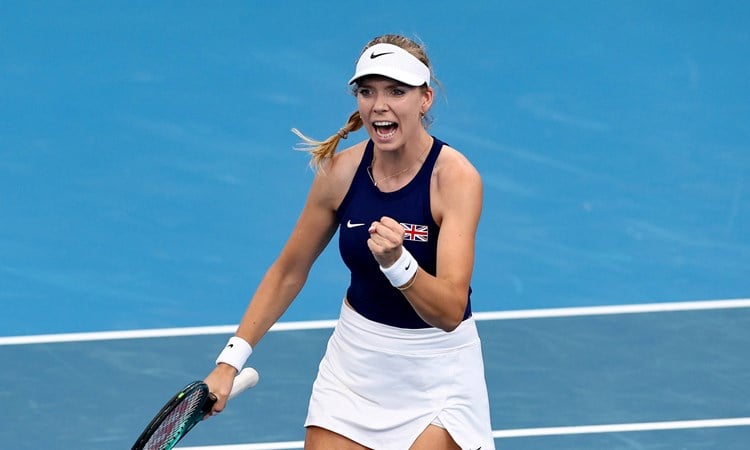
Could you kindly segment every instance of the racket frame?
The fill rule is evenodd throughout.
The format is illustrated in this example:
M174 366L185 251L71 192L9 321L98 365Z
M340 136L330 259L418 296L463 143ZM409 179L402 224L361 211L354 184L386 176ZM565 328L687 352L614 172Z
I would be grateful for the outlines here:
M141 434L131 450L144 450L146 445L168 416L195 390L201 391L201 405L193 411L177 438L168 446L161 450L170 450L198 423L210 412L217 399L209 390L205 382L201 381L194 381L183 388L168 401L154 417ZM259 374L254 368L248 367L242 370L235 378L233 386L228 399L233 398L246 390L255 386L259 380Z
M216 400L214 396L209 393L208 387L203 381L194 381L183 388L168 401L154 417L142 433L132 448L132 450L144 450L156 431L160 428L167 417L184 401L197 390L201 392L199 401L200 405L188 416L179 434L175 435L176 439L171 444L166 447L162 447L163 450L170 450L199 422L200 422L211 409Z

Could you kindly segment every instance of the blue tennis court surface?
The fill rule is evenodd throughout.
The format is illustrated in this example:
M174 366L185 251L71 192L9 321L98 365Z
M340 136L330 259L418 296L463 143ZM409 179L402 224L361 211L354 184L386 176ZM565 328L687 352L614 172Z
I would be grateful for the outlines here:
M437 98L432 133L464 152L484 175L485 207L479 231L473 302L479 317L498 449L543 449L746 449L750 438L750 362L750 93L750 5L741 1L515 2L290 2L5 2L0 9L0 303L1 398L7 406L0 414L1 449L128 449L147 421L176 388L207 373L256 285L291 231L312 177L305 155L294 151L293 126L317 138L338 130L355 106L345 84L363 44L378 33L395 32L424 39L444 91ZM200 426L184 440L183 448L242 450L299 447L309 387L331 328L338 311L348 276L333 246L320 257L303 292L282 320L285 325L268 335L250 360L261 372L261 383L217 418Z

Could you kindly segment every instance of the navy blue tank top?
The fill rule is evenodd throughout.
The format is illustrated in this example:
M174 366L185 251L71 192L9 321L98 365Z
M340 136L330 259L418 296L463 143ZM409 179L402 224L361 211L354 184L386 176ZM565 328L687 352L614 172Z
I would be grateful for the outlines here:
M351 272L351 280L347 292L348 302L358 313L371 320L388 325L403 328L426 328L431 326L421 319L400 291L392 286L380 269L367 245L369 225L383 216L388 216L401 223L405 230L404 246L414 257L422 269L434 276L436 271L436 253L439 228L433 219L430 204L430 181L435 162L444 143L433 137L433 143L424 163L413 180L397 191L385 193L380 191L373 183L367 171L373 160L373 142L369 141L349 189L336 213L339 223L339 250L344 262ZM464 320L471 315L470 293L469 289Z

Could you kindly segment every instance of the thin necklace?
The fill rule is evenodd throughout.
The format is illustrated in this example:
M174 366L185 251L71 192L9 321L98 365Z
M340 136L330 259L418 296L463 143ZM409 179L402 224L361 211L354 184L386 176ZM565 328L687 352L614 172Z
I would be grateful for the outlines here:
M367 168L367 172L374 186L376 187L382 182L388 179L396 177L406 172L412 168L416 163L420 161L425 154L432 146L432 140L430 140L430 144L427 146L413 163L405 168L393 174L384 177L377 180L374 179L373 172L373 166L375 162L375 157L373 153L373 159L371 163Z

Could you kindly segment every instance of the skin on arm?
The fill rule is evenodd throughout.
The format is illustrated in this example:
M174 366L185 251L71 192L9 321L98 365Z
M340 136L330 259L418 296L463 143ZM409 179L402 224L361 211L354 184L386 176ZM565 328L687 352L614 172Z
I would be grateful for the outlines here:
M415 310L426 323L446 331L454 330L462 321L466 306L473 267L475 248L475 238L482 207L483 189L480 175L463 155L446 146L441 154L435 169L431 186L432 209L435 220L441 226L437 248L437 258L436 277L419 268L413 285L402 292ZM392 218L385 217L371 225L371 237L367 244L376 260L384 267L392 265L401 254L403 239L403 229L397 221Z
M334 165L331 161L316 174L305 204L296 224L280 254L265 274L252 297L235 334L245 340L254 347L276 321L280 318L303 287L313 263L325 248L335 234L338 223L335 214L335 209L341 201L353 174L345 162L351 159L348 155L342 157L343 152L334 157L334 160L344 160L341 164ZM219 363L205 380L210 391L218 397L212 412L217 413L223 410L237 370L228 364Z

